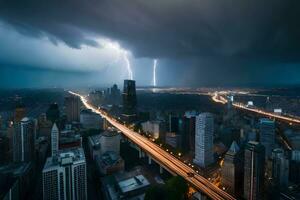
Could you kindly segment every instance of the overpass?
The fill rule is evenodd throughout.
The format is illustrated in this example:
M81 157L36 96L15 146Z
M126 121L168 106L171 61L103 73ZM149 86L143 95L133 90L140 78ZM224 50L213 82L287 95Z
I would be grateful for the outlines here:
M129 139L140 148L145 152L161 166L166 169L184 178L187 182L193 186L198 190L202 192L212 199L217 200L235 200L235 198L230 195L216 186L210 182L205 178L199 174L195 173L194 169L187 165L183 162L174 156L164 150L158 145L151 141L147 138L132 130L127 127L119 122L115 119L109 116L103 111L95 107L89 103L85 97L75 92L69 91L70 94L74 95L79 96L83 104L89 109L100 115L104 118L113 126L119 130ZM188 175L193 172L193 176Z

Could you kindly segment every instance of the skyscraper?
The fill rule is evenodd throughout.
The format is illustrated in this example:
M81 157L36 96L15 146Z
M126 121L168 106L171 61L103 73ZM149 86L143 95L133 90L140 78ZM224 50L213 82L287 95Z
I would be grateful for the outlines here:
M259 122L260 138L260 142L265 148L265 154L266 158L269 158L275 145L275 125L274 121L266 118L261 118Z
M243 177L242 176L242 165L241 160L240 149L236 142L234 141L233 141L230 147L225 156L223 166L221 170L222 174L221 179L221 185L227 189L225 190L232 194L234 195L239 198L242 193L242 187L241 189Z
M59 147L59 131L57 126L56 123L54 123L51 131L51 153L52 157L57 156L58 151Z
M65 104L66 110L67 120L71 122L76 121L74 122L79 122L80 118L80 110L81 102L79 97L74 95L70 96L65 97Z
M46 114L46 118L52 122L52 123L56 122L59 118L60 114L59 108L57 103L52 103L54 104L50 104L49 108L47 110Z
M135 120L136 116L136 112L137 112L136 108L137 104L136 92L135 81L133 80L124 80L123 97L123 112L122 117L123 115L124 120L129 122Z
M24 105L20 103L16 106L14 116L14 121L17 123L21 121L26 115L26 110Z
M87 199L87 187L86 166L86 162L84 152L82 148L78 148L61 152L59 152L57 157L49 157L46 162L43 171L43 199L46 200L73 200L71 199L83 200Z
M284 154L284 150L279 148L277 148L272 151L272 179L274 183L275 184L279 186L287 186L288 182L289 172L289 162L287 158L286 158Z
M263 199L264 175L265 154L265 150L264 146L257 142L253 141L249 141L246 146L245 148L244 163L244 198L247 200L258 200Z
M195 154L194 163L198 164L199 166L204 168L213 163L214 162L213 147L213 142L214 124L213 115L210 113L200 113L196 118L195 139Z
M196 112L194 111L189 111L191 112L186 112L184 116L184 126L185 138L187 146L187 150L194 152L195 148L195 132L196 116Z
M30 118L24 117L20 122L15 124L13 136L13 160L16 162L26 162L31 161L34 157L35 154L34 149L34 138L35 132L34 134L35 129L33 120L29 119Z

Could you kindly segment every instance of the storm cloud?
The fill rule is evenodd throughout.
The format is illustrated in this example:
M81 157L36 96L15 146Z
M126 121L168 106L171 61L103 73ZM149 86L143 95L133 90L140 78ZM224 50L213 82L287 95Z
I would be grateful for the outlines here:
M271 66L283 63L286 69L289 64L293 64L293 71L300 58L300 2L291 0L245 0L241 1L233 0L222 1L216 0L95 0L53 0L49 1L43 0L0 0L0 20L13 27L21 34L29 37L38 38L46 37L54 44L63 42L72 48L79 49L83 46L89 46L101 49L101 45L97 42L96 37L107 38L118 42L122 47L131 51L136 58L156 58L164 60L165 67L175 73L181 69L169 65L177 66L181 63L183 67L190 66L194 72L201 70L210 73L209 69L230 68L233 72L245 70L252 73L256 66ZM184 79L184 82L195 79L195 77ZM203 67L203 63L208 66Z

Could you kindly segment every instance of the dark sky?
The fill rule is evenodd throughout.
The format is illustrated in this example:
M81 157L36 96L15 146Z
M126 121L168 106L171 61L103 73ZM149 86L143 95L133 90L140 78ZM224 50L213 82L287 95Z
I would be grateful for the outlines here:
M188 86L254 86L296 84L300 84L300 1L294 0L228 0L224 1L214 0L78 0L0 0L0 87L12 87L85 86L116 83L121 83L124 78L128 78L128 73L124 56L127 55L133 69L133 78L137 80L138 85L150 85L152 81L152 71L153 59L158 59L157 76L157 85Z

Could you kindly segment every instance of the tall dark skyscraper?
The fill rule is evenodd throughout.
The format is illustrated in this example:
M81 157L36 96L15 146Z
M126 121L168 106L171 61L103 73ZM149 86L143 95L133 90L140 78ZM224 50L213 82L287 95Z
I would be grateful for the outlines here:
M14 116L14 121L16 122L20 122L26 115L26 109L24 105L20 103L16 106Z
M221 183L224 188L231 194L236 195L234 196L239 197L242 193L241 187L242 185L242 174L243 176L242 169L242 165L241 158L240 149L236 142L234 140L231 145L229 150L227 152L224 159L224 164L222 168L222 172Z
M52 123L56 122L59 118L60 114L59 108L57 103L52 103L54 104L50 104L49 108L47 110L46 114L46 118L52 122Z
M67 119L70 122L79 122L80 120L80 110L81 102L79 97L77 96L71 95L73 96L69 96L65 97L65 103Z
M244 163L244 198L247 200L258 200L263 199L264 177L265 153L265 149L263 145L257 142L251 141L249 142L248 142L245 148Z
M265 150L266 158L272 157L271 156L273 148L274 150L275 142L275 123L274 121L267 118L261 118L259 122L260 136L259 134L260 142L263 146L264 144Z
M134 120L135 120L137 111L136 107L137 105L136 89L135 82L134 80L124 80L123 97L123 113L122 115L125 121L130 122Z

